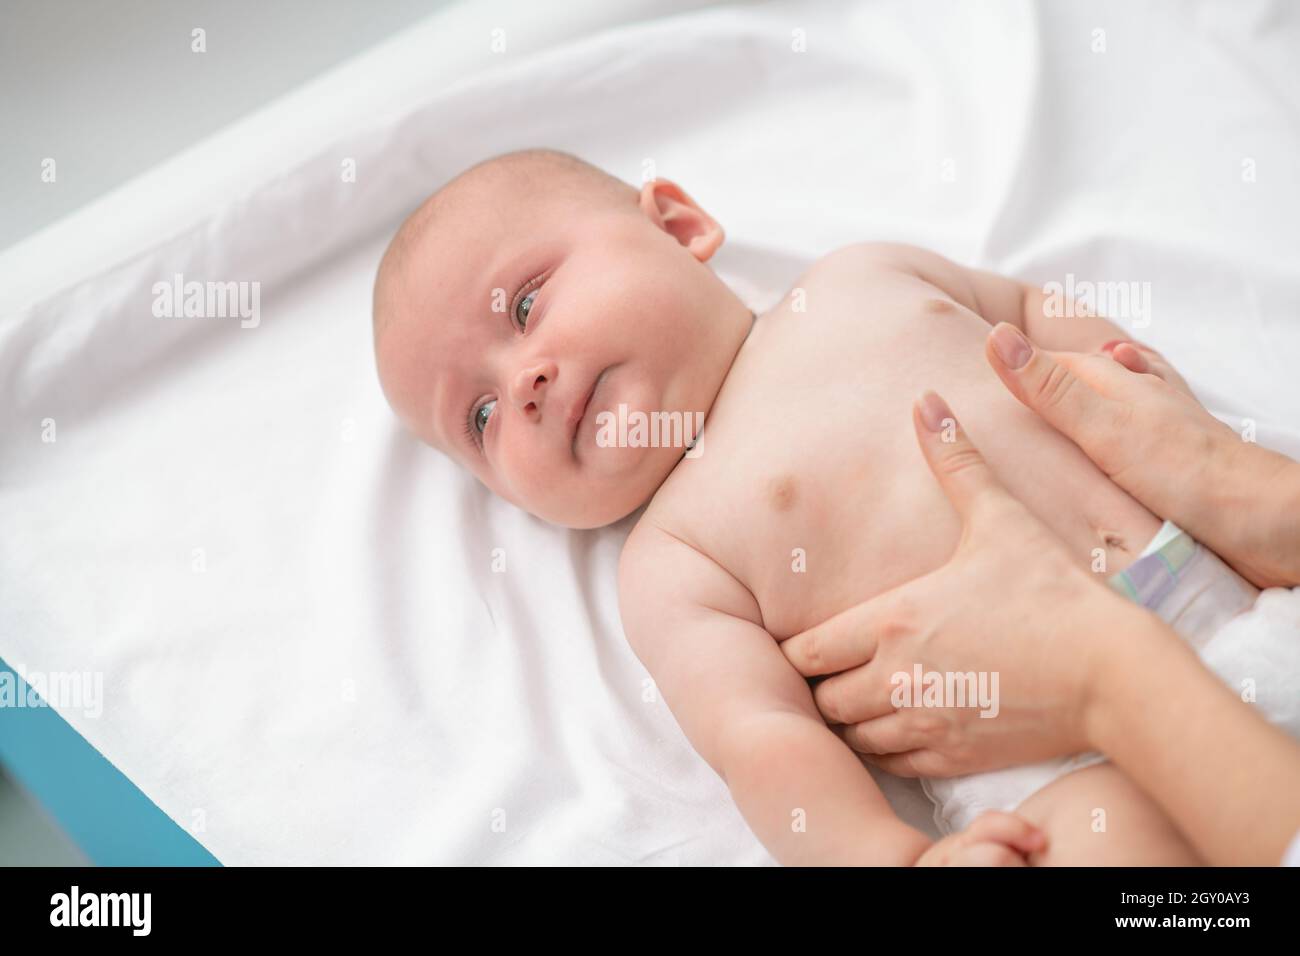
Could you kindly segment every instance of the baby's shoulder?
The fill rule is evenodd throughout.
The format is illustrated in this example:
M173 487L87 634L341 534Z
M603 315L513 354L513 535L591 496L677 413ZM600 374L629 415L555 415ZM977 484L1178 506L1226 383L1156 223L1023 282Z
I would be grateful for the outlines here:
M805 277L830 278L842 278L848 276L871 280L903 275L915 277L922 272L929 261L942 258L937 254L923 248L905 243L884 241L865 241L841 247L815 261L805 273Z
M629 639L635 648L640 636L661 632L665 626L688 619L702 609L718 611L762 625L761 611L752 593L707 552L707 547L680 527L672 527L663 518L647 511L629 534L620 556L618 578L620 610Z
M783 311L817 313L824 321L851 323L861 314L860 305L866 301L902 307L911 299L937 296L935 278L945 261L938 255L915 246L891 242L862 242L842 247L820 258L810 265L773 310L772 315Z

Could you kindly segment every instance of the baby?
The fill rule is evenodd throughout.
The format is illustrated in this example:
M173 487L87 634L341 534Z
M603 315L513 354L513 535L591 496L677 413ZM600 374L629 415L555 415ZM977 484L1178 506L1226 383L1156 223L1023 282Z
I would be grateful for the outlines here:
M1011 398L985 362L989 326L999 323L998 349L1017 349L1019 330L1046 349L1092 351L1126 336L1102 317L1049 318L1042 292L1004 277L964 268L919 248L873 243L844 247L813 264L781 302L757 318L706 264L723 242L723 229L678 186L661 178L636 189L573 157L544 149L503 155L469 169L428 199L400 228L379 266L374 299L375 347L382 389L411 432L459 462L496 494L547 521L573 528L602 527L646 506L625 544L619 567L620 605L627 635L695 749L723 778L752 830L780 862L796 864L999 862L1160 865L1200 862L1187 842L1152 801L1113 765L1091 756L925 784L945 836L937 842L898 819L858 757L822 719L807 683L783 656L779 642L944 563L958 542L960 523L918 451L910 409L925 389L940 390L1004 484L1078 555L1079 564L1109 577L1130 567L1148 547L1204 550L1131 499L1072 444ZM1215 622L1249 606L1257 592L1210 554L1203 552ZM1015 811L1047 832L1047 848L1025 853L1011 819L975 818L987 808ZM1094 808L1107 809L1106 836L1096 834ZM699 415L707 422L696 444L690 426Z

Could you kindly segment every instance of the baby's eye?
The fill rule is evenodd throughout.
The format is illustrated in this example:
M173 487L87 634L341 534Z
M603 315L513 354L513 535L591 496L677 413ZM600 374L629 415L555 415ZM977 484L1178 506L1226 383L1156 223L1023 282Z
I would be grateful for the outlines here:
M535 291L527 294L519 301L516 307L516 318L520 328L525 328L527 324L529 313L537 293Z
M473 416L473 425L478 434L482 435L486 427L493 408L496 403L496 399L483 404L477 408Z

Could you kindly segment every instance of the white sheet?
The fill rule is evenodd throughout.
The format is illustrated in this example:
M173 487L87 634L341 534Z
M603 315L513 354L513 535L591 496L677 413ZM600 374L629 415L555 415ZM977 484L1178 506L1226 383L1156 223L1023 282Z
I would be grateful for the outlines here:
M302 122L303 110L329 112L338 137L293 155L266 150L237 130L132 192L151 243L113 260L102 251L118 229L140 234L111 202L0 259L0 289L11 289L0 327L0 655L21 671L102 671L106 688L102 718L60 710L79 732L225 863L755 863L768 861L710 770L691 750L621 636L614 582L624 525L594 533L561 532L512 509L400 432L375 386L368 327L370 280L384 241L403 211L470 161L527 144L568 148L635 183L647 158L721 219L730 237L717 268L757 308L773 302L803 263L849 241L897 238L1030 280L1150 281L1154 321L1139 334L1166 352L1224 417L1253 419L1261 440L1300 452L1300 322L1299 92L1291 54L1300 42L1300 14L1288 5L859 3L722 7L626 25L547 49L466 66L457 85L413 83L428 61L428 29L388 45L385 69L361 62L333 82L369 89L363 107L303 95L262 114L257 129ZM155 319L150 286L178 272L191 280L260 280L262 321ZM436 33L450 48L482 49L484 19L450 15ZM241 195L196 204L192 185L225 163ZM891 799L918 826L930 813L911 786L890 786ZM60 257L76 264L77 283L60 289ZM385 86L396 91L390 116L374 115ZM341 182L342 159L357 159L357 182ZM57 442L42 442L43 420L55 419ZM505 549L506 572L491 571L494 548ZM501 25L528 33L520 11Z

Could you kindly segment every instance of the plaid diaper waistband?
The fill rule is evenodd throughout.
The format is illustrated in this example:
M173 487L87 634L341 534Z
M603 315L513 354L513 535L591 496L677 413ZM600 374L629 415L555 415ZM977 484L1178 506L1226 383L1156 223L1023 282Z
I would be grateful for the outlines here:
M1141 556L1128 568L1109 577L1107 582L1113 590L1146 608L1155 608L1176 588L1181 576L1198 553L1197 541L1181 529L1174 536L1152 551Z

